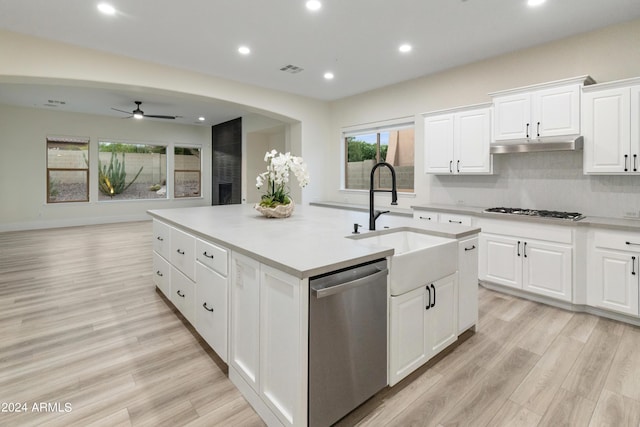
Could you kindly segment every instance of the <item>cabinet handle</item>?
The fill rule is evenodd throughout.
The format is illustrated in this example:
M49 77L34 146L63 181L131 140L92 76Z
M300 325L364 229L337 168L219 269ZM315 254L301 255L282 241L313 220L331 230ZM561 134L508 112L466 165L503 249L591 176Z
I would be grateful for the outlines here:
M426 310L429 310L431 306L431 291L428 284L425 287L428 293L428 301L426 306Z
M537 137L540 137L540 122L537 122Z
M212 308L207 307L207 303L205 301L203 304L203 308L208 311L210 312L214 312L214 309Z
M186 296L182 293L181 292L179 289L177 292L177 295L183 298Z
M157 236L157 240L160 241L164 241L164 240L161 236Z
M628 156L626 153L624 156L625 160L624 169L625 172L628 171Z
M451 160L449 164L449 167L450 173L453 173L452 166L453 160Z
M630 274L635 275L636 275L635 268L635 262L636 258L634 255L632 258L632 273Z
M177 249L177 253L179 253L179 254L183 255L186 253L180 249Z
M433 304L432 302L431 307L434 307L436 304L436 289L434 285L432 284L430 285L433 290Z
M626 241L625 244L628 245L633 245L640 246L640 243L636 243L628 241Z
M633 171L636 172L637 170L637 154L634 154L633 157Z
M163 273L162 275L161 271L158 270L156 273L158 276L163 277Z
M530 125L528 122L526 125L526 138L529 138L530 137L529 133L529 129Z
M457 171L459 174L460 170L460 160L457 160Z
M431 217L427 217L419 216L420 219L425 219L431 221Z
M209 255L206 251L202 254L206 257L212 259L214 259L214 255Z
M520 247L521 241L518 241L517 244L517 256L519 257L521 256L520 251Z
M464 247L466 248L463 250L467 251L470 251L476 249L476 246L475 245L471 245L473 246L469 248Z
M462 224L462 221L451 220L447 220L450 222L448 223L453 223Z
M527 248L527 242L524 242L524 247L523 254L526 259L527 256L526 250Z

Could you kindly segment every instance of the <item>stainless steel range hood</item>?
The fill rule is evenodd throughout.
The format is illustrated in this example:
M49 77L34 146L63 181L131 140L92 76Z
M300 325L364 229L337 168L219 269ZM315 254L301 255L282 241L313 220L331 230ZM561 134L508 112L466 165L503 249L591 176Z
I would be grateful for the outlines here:
M557 151L574 151L583 149L583 136L574 135L565 137L551 137L536 139L525 140L521 139L517 140L513 140L497 141L490 144L490 154L497 154L520 153L534 152Z

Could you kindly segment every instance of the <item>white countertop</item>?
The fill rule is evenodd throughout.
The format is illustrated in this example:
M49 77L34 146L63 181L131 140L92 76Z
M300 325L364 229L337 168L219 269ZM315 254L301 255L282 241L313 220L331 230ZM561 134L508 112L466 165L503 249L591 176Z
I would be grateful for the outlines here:
M362 225L361 234L370 233L368 229L368 212L361 212L310 206L296 206L293 216L283 219L265 218L253 209L253 204L152 210L147 212L153 217L179 227L194 235L251 257L261 262L300 278L305 278L392 255L393 249L363 245L347 237L352 235L354 222ZM414 228L430 234L456 239L479 233L479 228L448 224L427 223L410 218L393 215L381 215L375 223L378 231L388 228Z

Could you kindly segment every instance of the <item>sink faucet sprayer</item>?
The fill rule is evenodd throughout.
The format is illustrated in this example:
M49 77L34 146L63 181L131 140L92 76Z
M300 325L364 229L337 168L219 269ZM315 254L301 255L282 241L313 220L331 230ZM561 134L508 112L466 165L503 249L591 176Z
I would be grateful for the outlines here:
M369 203L369 230L375 230L375 220L382 214L389 212L390 211L382 211L374 210L374 192L392 192L392 198L391 205L397 205L397 197L396 174L392 165L386 162L380 162L373 166L370 176ZM385 165L391 171L392 181L392 189L388 190L374 189L374 174L377 168Z

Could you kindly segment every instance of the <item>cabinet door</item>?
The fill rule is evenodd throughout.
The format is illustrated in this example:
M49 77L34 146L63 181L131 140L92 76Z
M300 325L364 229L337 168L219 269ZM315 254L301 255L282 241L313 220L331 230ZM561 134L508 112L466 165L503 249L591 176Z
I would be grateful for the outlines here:
M427 357L430 358L443 350L448 346L457 340L458 332L457 322L458 316L458 296L457 273L436 281L430 285L432 292L426 294L431 298L430 309L426 311L426 328L428 335L427 344L428 342Z
M229 357L231 365L256 392L258 392L259 356L259 279L260 265L257 261L239 254L234 253L232 257L230 297L230 340Z
M523 243L522 249L523 267L523 289L535 293L570 302L572 301L572 250L570 246L528 240Z
M506 286L522 289L522 265L521 254L522 241L514 238L504 236L481 233L479 240L480 244L479 263L479 276L481 280L485 280Z
M172 228L171 231L171 263L179 270L192 280L195 280L195 260L196 238L188 233Z
M460 112L456 115L455 134L455 172L462 174L488 174L492 173L492 167L490 151L491 131L491 111L488 107L484 109L474 110Z
M221 358L226 363L228 359L227 348L227 310L228 304L227 279L218 273L207 267L199 262L196 262L196 292L195 315L195 328L202 337Z
M582 112L582 123L584 142L584 173L608 173L613 174L628 173L630 159L630 92L628 88L617 88L614 89L583 93Z
M454 114L445 114L447 115L425 117L424 121L425 143L425 172L435 174L449 174L454 172Z
M500 140L521 139L530 137L531 103L531 98L529 93L500 96L494 98L494 138L496 141Z
M589 285L589 305L595 306L635 316L639 316L638 269L638 254L610 251L594 248L592 261L593 265L593 275L590 279Z
M153 250L159 254L167 260L170 260L171 256L171 239L170 241L171 231L172 227L155 219L154 218L152 227L153 229Z
M532 138L568 135L576 135L580 133L580 85L573 85L569 86L538 90L533 93L533 120L531 124L530 134Z
M174 267L171 268L171 295L170 300L188 321L191 325L195 324L195 283L181 272Z
M308 312L301 308L308 306L308 292L304 292L299 279L265 265L260 265L260 395L267 404L285 426L303 425L306 421L307 371ZM303 289L308 289L308 284Z
M631 125L630 148L630 171L636 173L640 173L640 86L635 86L631 88L631 104L630 108L631 114Z
M428 360L427 353L427 332L425 320L427 301L427 292L423 286L414 290L401 295L391 297L390 347L390 385L393 386Z
M460 241L458 245L458 261L459 265L458 276L458 335L476 324L478 319L478 237L465 240Z
M168 261L154 251L153 254L153 280L156 285L162 292L167 298L171 299L171 282L170 275L171 267Z

